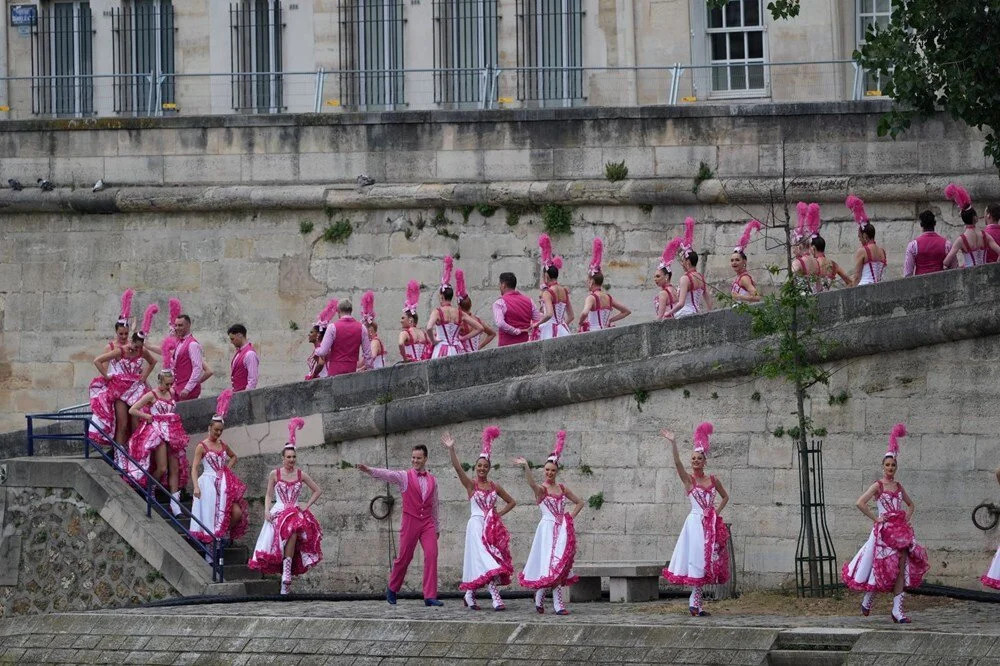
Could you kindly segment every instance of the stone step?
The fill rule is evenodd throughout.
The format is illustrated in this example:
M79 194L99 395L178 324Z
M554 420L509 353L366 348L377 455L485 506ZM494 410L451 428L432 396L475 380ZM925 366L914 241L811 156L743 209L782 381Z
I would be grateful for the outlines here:
M273 579L262 579L256 580L250 580L242 581L246 591L246 596L261 596L278 595L280 592L280 581Z
M241 564L246 563L249 559L249 549L246 545L236 545L230 545L224 548L223 552L224 562L230 563L229 562Z
M226 581L236 581L259 580L262 578L262 573L251 569L245 564L230 564L226 563L224 566L224 576Z
M848 662L849 650L842 651L838 650L770 650L767 655L766 663L770 666L802 666L806 664L810 666L842 666Z

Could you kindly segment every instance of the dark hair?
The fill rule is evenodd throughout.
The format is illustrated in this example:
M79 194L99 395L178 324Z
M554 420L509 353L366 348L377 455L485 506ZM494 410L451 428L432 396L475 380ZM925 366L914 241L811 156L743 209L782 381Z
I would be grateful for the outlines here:
M234 324L227 329L227 334L236 334L246 336L247 334L247 330L245 326L241 324Z
M406 310L404 310L403 315L412 318L414 324L418 323L418 317L417 313Z
M128 328L128 324L125 322L120 321L116 321L115 325L114 326L114 331L117 332L120 327L123 327Z
M133 333L131 337L132 342L135 343L144 344L145 339L138 330L137 332Z
M819 252L825 252L825 248L826 244L822 236L816 235L811 240L811 245Z
M986 213L996 222L1000 222L1000 204L993 203L986 206Z
M188 324L192 324L192 320L190 316L186 314L180 314L179 316L178 314L178 319L184 319Z
M439 291L445 300L450 301L454 298L454 292L453 288L449 285L444 285Z
M502 272L499 276L499 283L511 289L516 289L517 285L517 279L514 273L510 272Z
M546 267L544 272L549 278L553 279L557 279L559 275L559 271L558 267L554 265L549 265L551 266Z
M428 458L428 450L426 446L427 445L419 444L412 447L412 451L416 451L418 450L422 451L426 459L427 456Z
M696 251L690 250L683 255L690 262L693 267L696 267L698 262L698 255Z
M458 302L459 307L466 312L470 312L472 303L471 299L468 295L464 295Z
M747 256L745 254L742 250L737 249L733 251L735 252L733 253L737 254L745 261L747 260Z
M970 206L960 212L960 216L964 224L969 225L975 225L978 215L974 207Z
M370 327L377 332L378 328L377 322L373 321L369 322L368 321L366 325Z
M866 222L864 225L859 227L859 233L864 235L870 240L874 241L876 234L874 226L870 222Z
M932 231L936 225L936 219L934 213L928 209L919 214L919 222L922 229L926 231Z
M592 281L593 281L595 285L599 286L603 286L604 276L600 271L589 276Z

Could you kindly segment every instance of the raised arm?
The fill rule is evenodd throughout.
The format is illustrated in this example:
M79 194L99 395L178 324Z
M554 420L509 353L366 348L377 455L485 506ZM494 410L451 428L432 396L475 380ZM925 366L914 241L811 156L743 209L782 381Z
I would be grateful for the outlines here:
M693 481L684 466L681 460L674 433L671 431L663 429L660 434L671 444L674 463L679 478L684 485L686 491L690 491L693 485Z
M874 522L882 522L882 518L879 516L871 509L870 504L871 500L875 497L878 492L878 483L873 483L869 488L858 500L856 504L857 508L866 516Z
M719 479L715 479L715 487L718 495L721 501L716 509L716 513L721 513L728 503L729 499L728 493Z
M503 487L498 484L495 484L496 491L499 497L504 500L505 504L504 508L497 512L497 516L502 517L512 510L516 506L516 502L513 498Z
M584 507L583 501L578 497L568 488L564 486L563 491L567 499L568 499L575 504L571 512L571 516L575 519Z
M302 481L312 492L312 493L303 510L309 510L310 508L321 495L322 491L306 472L302 471Z
M540 499L544 491L537 483L529 466L525 458L520 457L515 459L514 458L514 463L521 466L524 471L525 477L535 496L536 500Z
M441 438L442 443L449 452L451 462L460 481L470 495L473 493L473 482L468 476L462 466L454 447L455 441L447 431Z

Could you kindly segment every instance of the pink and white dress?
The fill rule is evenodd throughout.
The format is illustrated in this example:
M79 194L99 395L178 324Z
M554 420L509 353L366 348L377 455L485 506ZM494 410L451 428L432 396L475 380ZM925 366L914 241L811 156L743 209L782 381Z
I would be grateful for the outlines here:
M551 495L543 485L544 495L538 504L541 514L541 519L536 530L529 554L523 569L517 577L522 587L535 590L558 587L574 583L580 578L572 572L576 551L576 538L573 518L566 509L567 500L564 487L560 484L561 495Z
M674 314L674 318L681 318L701 313L706 312L706 308L704 279L701 275L694 271L689 271L686 275L689 280L689 288L685 296L685 304ZM695 284L701 284L702 286L695 288Z
M964 259L964 267L974 267L986 263L987 244L985 238L985 232L979 232L981 235L981 244L979 249L973 250L971 249L967 238L964 231L960 237ZM975 231L975 229L969 229L968 231Z
M983 585L1000 590L1000 549L999 547L988 571L980 579Z
M149 408L149 413L154 417L152 421L142 421L129 440L128 447L130 456L139 463L139 468L126 461L125 472L142 485L146 482L141 470L149 471L151 454L164 442L168 447L168 455L177 458L180 476L179 487L184 488L188 482L189 468L186 453L189 437L184 430L180 416L174 412L176 401L172 398L164 401L154 393L155 399Z
M541 291L549 293L553 300L553 315L550 320L535 329L536 331L534 339L539 339L544 340L572 335L566 319L567 302L557 300L556 293L546 286ZM539 309L543 310L544 302L540 300ZM566 299L570 297L567 289Z
M228 465L230 459L224 444L221 451L213 451L209 449L209 443L207 439L201 443L205 452L202 460L203 470L197 481L201 496L193 498L192 513L200 522L191 521L191 534L202 542L211 542L214 537L236 540L245 534L248 524L248 502L244 497L246 490L246 485ZM236 525L231 524L231 509L234 504L243 509L240 521ZM210 531L206 532L202 529L202 525Z
M731 287L731 295L736 296L750 297L750 292L742 286L742 277L748 277L752 285L755 289L756 287L752 277L748 272L744 272L735 277Z
M134 357L123 356L118 359L112 359L108 366L108 381L99 376L92 381L90 387L90 404L92 415L92 424L89 428L89 438L96 443L106 445L104 437L100 435L97 426L113 437L116 425L115 402L122 399L129 407L133 405L150 389L142 379L145 362L142 356Z
M866 260L863 264L858 286L881 282L884 271L887 265L886 263L875 258L868 245L862 246L866 254Z
M659 310L660 306L659 301L659 294L653 298L653 308L654 316L658 319L666 319L673 318L673 316L670 312L676 302L676 295L673 289L661 289L661 292L667 293L667 301L664 307L662 315L659 314Z
M851 589L859 591L886 592L892 591L899 571L899 550L909 550L904 573L904 584L908 589L919 586L930 565L925 548L915 541L912 528L906 519L902 485L898 483L895 491L887 491L879 479L876 500L878 515L885 518L884 522L874 524L869 538L852 560L842 566L842 580Z
M705 585L726 583L730 576L727 543L729 536L726 526L715 508L716 484L714 476L710 476L710 485L704 488L695 483L688 494L691 510L684 523L667 566L661 573L671 584L699 587Z
M301 470L297 470L295 480L282 479L280 467L276 470L275 499L271 509L271 520L264 522L252 555L248 563L248 567L266 574L281 573L285 545L293 533L298 533L295 552L292 561L292 574L303 574L321 561L323 557L321 548L322 530L311 511L300 509L298 503L303 484Z
M438 322L435 327L435 332L437 340L433 349L431 358L435 359L459 355L466 352L463 344L460 340L460 323L445 322L443 312L440 308L437 310L438 316Z
M470 499L471 516L467 524L465 542L462 581L459 587L462 590L475 590L486 585L497 577L499 585L509 585L513 572L513 563L509 548L510 534L495 509L498 496L494 485L491 481L489 490L476 489Z
M426 360L430 357L427 352L428 345L422 342L416 342L415 337L411 329L406 329L408 341L404 346L404 360L409 362Z
M373 342L378 341L381 349L381 353L373 356L372 364L370 370L385 368L387 364L386 360L387 356L386 348L377 335L370 337L370 343Z
M329 376L328 373L326 363L323 362L323 359L318 359L315 355L315 350L319 348L319 344L314 344L314 350L307 359L307 373L304 378L307 380L311 379L317 363L321 366L319 372L315 378L323 378Z
M579 332L586 332L596 330L606 329L611 327L610 319L614 310L610 305L606 308L601 308L600 291L594 291L590 294L594 296L596 303L596 309L592 310L588 313L587 319L579 329Z

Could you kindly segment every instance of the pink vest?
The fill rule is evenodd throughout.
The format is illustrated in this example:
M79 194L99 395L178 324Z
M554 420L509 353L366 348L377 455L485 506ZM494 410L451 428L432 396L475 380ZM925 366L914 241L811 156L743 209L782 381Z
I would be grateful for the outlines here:
M531 323L533 304L528 297L515 290L505 293L501 297L506 305L505 321L511 326L524 331L521 335L512 335L501 330L498 331L498 347L527 342L529 338L527 331Z
M991 224L986 226L984 230L986 234L993 238L993 240L1000 244L1000 225L995 224ZM998 258L997 254L993 252L987 244L985 258L986 263L992 263L997 262Z
M407 471L407 490L402 494L404 515L417 520L430 520L433 516L433 502L435 494L436 479L428 472L426 476L428 483L428 492L426 498L422 497L417 472L412 468Z
M174 390L178 396L183 391L191 377L193 368L189 350L189 346L197 341L191 334L178 344L175 351L174 374ZM194 399L200 396L201 390L201 384L199 384L188 394L187 399Z
M246 390L248 383L248 372L244 360L247 354L253 350L252 344L248 342L236 352L231 363L231 383L234 391L241 391Z
M329 324L335 328L336 334L332 347L326 361L328 376L352 373L356 372L362 338L362 324L349 315Z
M946 248L947 239L935 232L925 232L916 238L917 252L915 260L915 275L938 272L944 270L943 261L947 255Z

